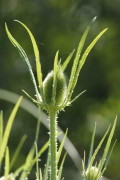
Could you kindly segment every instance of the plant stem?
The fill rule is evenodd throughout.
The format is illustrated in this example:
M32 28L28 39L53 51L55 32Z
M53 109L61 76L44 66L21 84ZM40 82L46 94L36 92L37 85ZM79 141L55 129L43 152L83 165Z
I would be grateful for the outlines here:
M40 119L40 107L38 107L38 118L36 130L35 139L36 144L38 144L38 140L40 128L40 122L41 124Z
M50 170L51 168L50 176L50 180L57 180L57 124L56 120L57 116L57 112L53 110L49 112L50 124Z

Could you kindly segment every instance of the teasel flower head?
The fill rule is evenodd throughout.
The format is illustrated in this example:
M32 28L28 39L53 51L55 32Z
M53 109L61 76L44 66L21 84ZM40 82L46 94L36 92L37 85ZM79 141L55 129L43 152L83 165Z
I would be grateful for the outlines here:
M93 151L94 145L95 136L96 130L96 123L93 133L91 143L89 155L87 166L86 165L86 158L84 153L84 160L82 162L83 172L82 174L84 178L84 180L101 180L106 169L110 158L113 150L116 143L116 140L113 144L111 148L111 144L114 133L116 127L117 117L116 117L113 124L112 128L109 126L106 132L100 142L94 152L94 149ZM107 136L108 136L107 141L104 148L102 157L101 158L99 162L96 162L96 157Z
M37 44L33 35L26 25L21 22L17 20L14 21L16 21L22 25L27 31L30 37L33 47L35 58L36 63L37 81L36 80L34 74L32 70L32 67L26 54L22 47L20 45L14 38L8 29L7 25L5 25L6 30L8 37L12 43L18 50L21 56L26 63L29 69L30 74L35 90L36 95L36 99L32 98L29 94L24 91L24 93L43 109L49 112L52 108L53 109L57 111L64 110L65 107L68 106L77 99L80 95L84 93L86 91L83 91L74 98L72 100L72 96L77 83L79 75L88 55L96 43L105 32L106 32L107 28L101 31L89 45L83 53L83 49L91 24L95 21L96 17L95 17L87 27L81 38L75 55L75 50L72 51L68 56L63 63L61 61L59 57L59 51L57 51L57 52L54 59L54 63L53 70L49 72L45 79L43 80L42 70L40 60L40 55ZM68 65L72 58L73 60L73 64L71 70L70 76L67 84L66 79L64 72Z

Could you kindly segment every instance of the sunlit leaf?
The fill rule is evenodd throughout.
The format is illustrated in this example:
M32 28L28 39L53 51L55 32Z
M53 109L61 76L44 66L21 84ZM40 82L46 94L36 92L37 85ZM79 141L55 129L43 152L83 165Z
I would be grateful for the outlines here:
M28 67L32 81L35 89L35 91L39 100L41 100L41 97L38 90L36 82L33 71L32 72L32 68L28 58L25 52L18 42L16 41L8 29L7 24L5 24L6 34L7 32L8 37L13 45L17 48L22 58L26 63Z
M27 31L31 39L34 51L36 63L37 77L40 88L41 95L43 95L43 89L42 76L42 72L40 60L40 56L38 47L35 39L33 35L26 25L23 23L17 20L14 20L17 22L21 24Z
M20 97L15 106L8 120L5 130L2 141L0 151L0 164L1 164L3 159L6 148L10 134L12 126L13 123L17 112L19 107L22 100L22 97Z

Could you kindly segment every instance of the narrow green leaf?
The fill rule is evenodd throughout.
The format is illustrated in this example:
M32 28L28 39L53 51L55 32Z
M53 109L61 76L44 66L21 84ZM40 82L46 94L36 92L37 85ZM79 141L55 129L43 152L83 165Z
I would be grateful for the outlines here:
M86 92L86 90L83 91L76 96L73 100L71 100L70 104L77 100L80 96Z
M61 180L62 173L63 167L67 153L65 153L65 154L60 165L60 167L58 171L58 179L56 180Z
M106 160L106 158L108 154L111 143L114 133L116 125L117 120L117 116L114 122L113 126L108 138L106 145L104 149L104 152L101 160L98 166L99 171L101 171Z
M50 169L50 149L49 147L47 156L47 160L44 170L44 175L43 180L48 180L49 173Z
M92 156L88 166L88 171L89 171L94 161L96 156L104 141L109 131L110 127L109 125L109 127L104 135L102 139L95 150L95 151Z
M40 171L40 180L43 180L41 168Z
M29 95L26 91L22 89L22 91L28 98L29 96L29 100L30 98L34 103L38 104L42 104L41 103L37 101Z
M35 147L32 147L30 151L27 156L26 161L23 168L23 171L20 177L20 180L26 179L28 176L31 170L31 166L35 152Z
M90 27L90 24L86 29L81 38L77 49L76 55L74 59L74 62L72 68L70 77L68 87L68 95L71 91L71 87L72 88L75 76L78 65L82 50L84 46L85 41L87 37Z
M4 174L5 180L8 180L9 170L9 164L10 160L9 155L9 150L7 146L6 150L5 159L5 169Z
M1 146L3 135L3 112L1 110L0 115L0 148Z
M22 58L26 63L28 67L32 81L35 89L35 91L39 100L41 101L41 97L38 90L36 82L33 71L32 72L32 68L28 58L25 52L18 42L16 41L8 29L7 24L5 24L6 34L7 32L8 37L11 42L18 50L18 51L20 54Z
M22 100L22 97L20 97L15 106L8 120L5 130L3 138L1 145L0 152L0 163L1 165L4 155L5 151L8 141L10 133L12 126L14 120L19 107Z
M39 159L37 157L38 152L38 148L36 143L35 141L36 154L36 176L37 180L39 180L40 175L39 168L39 164L38 163Z
M64 62L62 66L62 69L64 72L67 67L69 63L72 58L75 51L75 48L69 55L65 61Z
M36 63L37 77L40 89L40 92L43 98L43 87L42 76L42 72L40 60L40 56L38 47L35 39L33 35L27 26L23 23L17 20L14 20L17 22L21 24L27 31L30 37L32 43L35 56Z
M21 165L18 169L14 171L14 174L13 174L15 178L17 178L23 170L24 169L24 165Z
M116 144L117 140L115 140L114 144L113 144L108 156L106 161L105 164L105 170L107 166L111 156L113 151Z
M92 137L90 148L89 156L88 161L88 165L89 165L93 152L94 143L96 130L96 123L95 121L95 125Z
M109 28L107 28L105 29L99 33L93 41L92 41L83 54L81 60L80 59L79 64L75 74L74 75L74 80L72 84L71 91L69 97L70 99L72 95L72 93L77 83L80 72L85 62L88 55L97 42L100 38L107 30Z
M68 131L68 129L67 129L62 141L58 150L57 155L57 164L58 164L61 156L64 145L65 141Z
M35 147L32 148L29 153L26 159L26 160L25 164L21 166L19 170L15 172L15 176L17 176L17 173L21 173L19 172L23 171L21 175L20 180L24 180L22 179L27 178L28 174L28 172L29 174L32 168L35 164L36 162L45 151L48 147L49 145L49 141L47 141L41 149L40 149L35 158L34 159Z
M56 81L58 69L58 57L59 51L57 51L55 56L54 63L54 71L53 84L53 88L52 95L53 103L55 103L56 89L57 82Z
M27 137L25 134L21 139L17 147L12 159L11 158L10 169L11 170L15 163L19 155L25 141Z
M32 163L32 167L36 162L36 161L46 150L49 146L49 141L47 141L39 151L37 154L37 156L33 159Z

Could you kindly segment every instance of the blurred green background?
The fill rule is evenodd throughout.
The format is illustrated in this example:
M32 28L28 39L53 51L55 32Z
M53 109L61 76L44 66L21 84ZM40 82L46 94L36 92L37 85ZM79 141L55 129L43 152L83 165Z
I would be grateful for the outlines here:
M89 147L91 138L91 134L93 130L95 121L97 122L97 128L96 145L97 145L109 124L112 123L116 115L118 115L118 120L116 132L114 138L118 140L111 158L105 175L112 180L120 180L120 173L119 169L120 165L120 120L119 116L120 112L120 0L116 0L112 1L108 0L90 0L92 1L84 0L35 0L0 0L0 87L19 94L22 94L22 88L34 97L34 89L32 85L26 65L21 59L16 49L11 44L6 35L4 27L6 21L11 32L25 50L29 57L34 70L35 72L35 66L33 50L30 40L25 30L17 23L12 20L16 19L22 21L28 26L36 38L40 51L43 74L44 78L52 68L55 53L59 48L60 52L60 57L64 60L73 49L77 47L80 38L84 30L93 17L97 15L97 20L92 26L86 45L87 46L94 37L104 28L108 27L109 29L107 33L100 39L95 47L90 54L81 72L74 96L78 94L81 90L87 89L86 93L70 107L66 108L66 111L61 113L58 120L59 126L65 131L68 126L69 130L68 136L76 147L82 158L85 149L88 156ZM27 134L28 138L21 154L20 161L16 166L22 162L33 141L36 127L36 120L28 114L22 110L20 110L14 124L9 144L11 148L11 153L13 153L20 138L23 134ZM65 163L64 175L66 180L77 180L79 176L77 170L68 156ZM13 105L0 99L0 107L4 112L5 123L12 109ZM42 145L46 141L48 137L46 128L41 124L41 128L39 141ZM69 77L71 65L69 66L66 72L66 76ZM44 164L44 160L40 163L40 164ZM46 155L42 158L45 159Z

